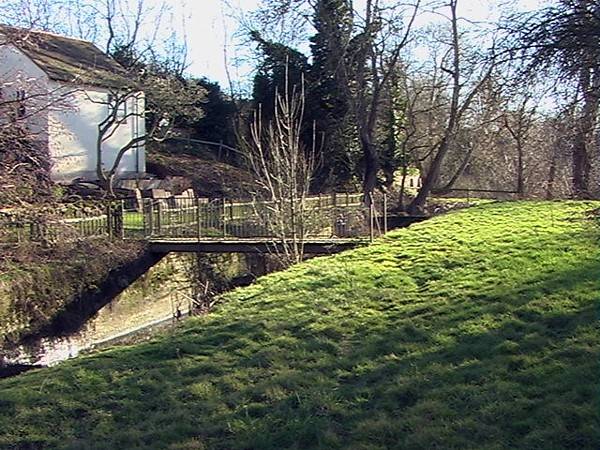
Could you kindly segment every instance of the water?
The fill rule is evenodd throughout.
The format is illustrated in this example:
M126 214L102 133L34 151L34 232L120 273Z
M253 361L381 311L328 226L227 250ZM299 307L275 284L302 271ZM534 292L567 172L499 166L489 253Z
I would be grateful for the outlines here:
M147 337L157 330L177 323L177 319L171 313L135 327L127 329L108 337L99 338L91 327L75 335L67 337L60 337L44 338L33 346L21 346L14 350L11 355L4 356L2 362L7 365L20 365L53 366L59 363L86 353L112 345ZM182 317L190 315L187 309L182 312Z
M76 333L65 337L45 337L34 343L20 346L6 355L0 355L0 368L4 365L32 365L51 366L86 353L115 344L136 342L145 338L150 338L156 329L165 327L177 322L178 310L180 316L190 315L190 299L194 294L192 279L197 278L211 286L211 293L216 294L232 287L249 284L255 277L239 276L248 273L247 266L261 265L251 259L249 264L239 256L225 255L210 258L192 256L195 268L190 263L190 256L173 254L166 257L104 307ZM265 269L261 266L259 272L264 273Z

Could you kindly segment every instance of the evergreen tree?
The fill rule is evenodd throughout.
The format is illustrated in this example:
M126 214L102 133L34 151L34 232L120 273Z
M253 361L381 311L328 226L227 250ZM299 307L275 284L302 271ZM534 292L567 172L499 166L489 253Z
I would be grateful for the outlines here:
M200 99L202 108L204 112L204 116L198 120L187 125L194 128L194 138L200 139L217 143L221 142L226 145L231 147L235 147L236 143L234 128L234 121L236 110L234 102L225 95L217 82L212 82L205 78L192 81L202 88L206 91L206 99ZM227 154L227 160L233 160L234 155Z
M383 96L382 115L383 116L379 127L378 134L383 141L379 145L381 148L381 168L385 178L384 183L389 189L394 181L394 175L397 170L401 169L403 177L406 177L411 161L411 154L406 150L407 108L407 102L406 95L401 87L401 79L404 75L403 70L399 68L391 74L390 83L386 88Z
M319 0L315 6L313 21L316 33L311 39L312 67L311 65L308 101L309 116L315 119L318 133L322 136L324 153L322 167L318 176L319 185L328 184L334 187L341 187L348 183L355 171L355 160L352 156L352 148L355 148L356 133L352 131L352 125L349 90L349 77L347 71L347 50L351 39L353 23L353 16L351 2L347 0Z
M273 118L276 93L291 95L294 88L298 89L309 70L308 58L300 52L282 44L264 40L258 32L253 32L250 37L259 44L259 48L263 55L263 59L254 78L253 93L253 101L261 106L263 120L267 122ZM287 85L289 91L284 94Z

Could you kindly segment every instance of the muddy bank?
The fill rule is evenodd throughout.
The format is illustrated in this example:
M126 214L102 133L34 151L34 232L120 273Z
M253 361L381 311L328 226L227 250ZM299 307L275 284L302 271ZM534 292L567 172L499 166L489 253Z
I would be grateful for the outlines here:
M45 248L39 245L26 244L13 248L0 259L0 349L6 348L19 342L26 336L44 333L59 314L79 299L100 293L99 287L113 282L116 273L126 273L128 268L145 254L143 243L132 242L112 241L108 239L91 239L85 241L64 243Z
M88 298L84 295L58 315L49 325L6 349L1 359L5 364L20 364L51 365L88 351L145 336L159 328L163 328L191 313L207 313L215 296L230 289L250 284L259 276L277 267L265 260L268 256L230 254L222 255L175 254L163 255L149 255L139 258L134 267L113 272L113 277L97 290L90 292Z
M69 336L81 330L88 321L92 318L105 306L111 302L161 260L166 255L144 251L137 259L128 264L110 271L105 279L100 282L97 286L91 287L78 295L46 325L35 333L26 335L21 339L21 343L26 345L44 338Z

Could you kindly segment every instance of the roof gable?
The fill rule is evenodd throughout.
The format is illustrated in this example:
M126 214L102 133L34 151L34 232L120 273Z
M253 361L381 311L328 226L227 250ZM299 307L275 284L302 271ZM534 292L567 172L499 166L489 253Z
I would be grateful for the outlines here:
M128 87L132 84L125 69L113 59L106 55L91 42L66 37L50 33L0 25L0 33L4 34L9 42L21 50L53 80L80 84L114 88Z

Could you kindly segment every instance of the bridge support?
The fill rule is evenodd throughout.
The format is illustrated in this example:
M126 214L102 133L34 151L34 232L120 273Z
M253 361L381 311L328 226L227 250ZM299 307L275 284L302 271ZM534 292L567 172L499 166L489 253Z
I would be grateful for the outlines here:
M283 245L272 241L264 240L253 240L249 239L239 240L217 240L213 241L203 240L150 240L150 250L157 253L180 252L209 253L277 253L283 251ZM338 239L336 240L327 240L317 241L313 240L304 243L304 253L309 254L332 254L366 244L368 241L363 240L351 239L346 240Z

